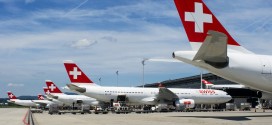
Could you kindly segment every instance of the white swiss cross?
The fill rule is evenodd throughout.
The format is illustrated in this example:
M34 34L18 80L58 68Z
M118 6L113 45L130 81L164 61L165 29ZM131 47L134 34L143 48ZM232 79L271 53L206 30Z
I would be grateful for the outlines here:
M80 70L79 72L77 68L78 67L74 67L72 72L71 70L69 73L69 75L73 75L73 79L77 79L79 74L80 76L81 74Z
M202 3L199 3L195 2L195 12L185 12L185 21L188 21L195 22L195 32L202 33L204 32L204 23L211 23L213 22L212 17L212 15L211 14L207 14L203 13L203 7Z
M15 97L14 96L12 93L8 96L11 98Z
M52 84L49 86L49 90L50 88L53 93L54 89L56 89L56 86L55 88L54 84Z
M50 93L49 89L48 91L47 89L46 94L49 95Z
M44 100L44 97L42 96L40 96L40 100Z

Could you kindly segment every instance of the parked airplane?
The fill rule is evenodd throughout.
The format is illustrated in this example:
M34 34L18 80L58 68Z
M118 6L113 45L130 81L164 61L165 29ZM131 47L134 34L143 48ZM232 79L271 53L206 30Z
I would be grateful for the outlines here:
M50 104L54 104L54 102L47 100L45 100L43 96L40 94L38 96L38 100L32 100L32 102L33 102L40 105L49 106Z
M243 85L233 84L218 85L214 85L214 84L208 81L203 79L202 81L205 85L207 89L221 89L219 90L228 89L251 89L247 87ZM261 92L257 90L252 90L251 88L252 91L256 91L257 93L257 97L261 99L266 99L271 100L272 98L272 94L270 93L265 92Z
M231 36L212 13L205 4L202 0L174 0L177 9L189 40L193 50L191 51L177 51L173 52L173 58L177 59L184 62L207 70L214 74L234 82L245 85L251 88L260 90L271 93L272 91L272 77L271 66L272 58L271 56L254 54L243 47L231 37Z
M202 83L204 83L207 89L221 89L236 88L240 88L249 89L249 88L243 85L236 84L232 84L220 85L215 85L212 83L204 79L202 79Z
M8 102L23 106L34 107L39 105L33 102L31 101L33 100L23 100L17 99L17 98L12 92L8 91L7 93L9 98Z
M56 99L50 97L50 92L48 88L46 87L43 88L43 89L45 93L46 99L53 102L54 103L59 105L60 106L64 106L64 103Z
M60 101L68 105L77 104L82 104L95 105L99 105L99 101L95 100L97 99L92 98L82 95L69 95L62 93L60 89L50 80L46 80L46 84L50 93L49 92L49 97L51 97Z
M129 104L137 105L148 104L154 105L163 104L168 104L176 106L179 110L185 106L191 108L196 104L214 104L223 103L232 99L226 92L218 90L204 89L190 89L166 88L162 87L158 88L153 88L131 87L103 87L96 84L91 81L74 62L70 61L65 61L64 63L66 70L72 84L67 84L68 88L72 90L90 97L95 98L100 101L108 102L121 101L125 101Z

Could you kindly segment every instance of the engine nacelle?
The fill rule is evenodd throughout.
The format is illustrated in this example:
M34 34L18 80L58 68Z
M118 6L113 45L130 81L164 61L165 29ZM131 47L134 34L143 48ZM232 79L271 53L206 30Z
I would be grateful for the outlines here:
M79 104L83 103L83 100L76 100L76 103Z
M91 105L97 106L101 104L100 103L99 101L94 101L90 103L92 104Z
M179 99L181 100L177 100L174 102L174 106L175 106L177 110L182 110L186 108L194 108L195 106L195 101L192 99Z
M257 94L256 94L258 98L262 98L263 96L262 92L261 91L257 91Z

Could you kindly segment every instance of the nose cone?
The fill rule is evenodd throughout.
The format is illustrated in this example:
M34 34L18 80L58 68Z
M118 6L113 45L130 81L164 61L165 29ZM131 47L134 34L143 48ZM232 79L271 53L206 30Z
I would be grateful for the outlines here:
M221 96L221 100L220 98L221 103L225 103L231 100L232 98L228 93L224 92L223 96Z
M233 98L231 96L227 94L225 98L225 102L227 102L231 100Z

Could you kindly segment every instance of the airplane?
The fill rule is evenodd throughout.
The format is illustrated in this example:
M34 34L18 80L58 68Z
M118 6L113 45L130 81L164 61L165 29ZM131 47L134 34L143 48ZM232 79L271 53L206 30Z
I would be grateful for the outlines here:
M227 89L247 89L255 91L257 91L257 93L261 92L260 91L251 89L252 88L247 87L243 85L235 84L231 84L219 85L215 85L212 83L204 79L202 81L205 85L207 89L218 89L222 90ZM270 100L272 99L272 95L271 93L263 92L261 93L261 97L260 94L257 94L257 96L260 96L257 98L262 99Z
M189 41L192 47L192 51L176 51L172 53L173 58L177 59L183 62L205 69L214 74L231 81L244 85L253 89L261 90L270 93L272 92L272 76L271 67L272 57L267 55L261 55L255 54L241 46L238 42L236 42L208 8L202 0L174 0L177 9L182 23L186 32Z
M163 87L155 88L129 87L108 87L100 86L91 81L80 68L72 61L64 61L64 65L71 82L70 84L67 84L68 88L73 91L96 99L100 101L112 103L118 101L125 101L129 105L144 105L142 104L152 105L167 104L176 106L177 109L183 109L185 105L188 108L193 108L197 104L216 104L228 102L232 97L225 92L220 90L202 89L190 89L168 88Z
M7 93L9 98L8 102L23 106L32 107L34 107L39 106L39 105L33 102L31 101L33 100L23 100L17 99L17 98L12 92L8 91Z
M48 100L58 105L59 106L64 106L64 103L56 99L50 97L50 92L48 88L47 87L43 87L44 92L47 100Z
M47 95L52 98L60 101L66 104L66 105L81 104L95 105L99 105L100 103L100 102L93 98L88 97L83 95L68 95L64 93L62 93L60 89L50 80L46 80L46 84L50 93Z
M212 89L223 89L234 88L241 89L239 88L249 89L249 88L243 85L236 84L232 84L220 85L215 85L208 81L204 79L202 79L202 83L204 83L207 89L211 88Z
M55 103L49 100L45 100L45 99L40 93L38 96L38 100L30 100L33 102L40 105L48 106L52 104L53 104Z

